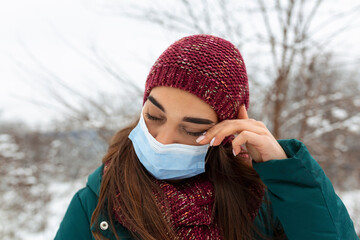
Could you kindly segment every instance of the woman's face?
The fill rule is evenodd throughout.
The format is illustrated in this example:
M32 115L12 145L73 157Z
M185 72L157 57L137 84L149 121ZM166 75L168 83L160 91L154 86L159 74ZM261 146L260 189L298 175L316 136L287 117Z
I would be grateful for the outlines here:
M170 144L177 143L191 145L198 145L195 140L207 130L217 123L217 116L214 110L205 102L196 96L188 92L176 88L160 86L152 89L147 100L144 105L143 114L145 122L150 133L158 142L165 144Z

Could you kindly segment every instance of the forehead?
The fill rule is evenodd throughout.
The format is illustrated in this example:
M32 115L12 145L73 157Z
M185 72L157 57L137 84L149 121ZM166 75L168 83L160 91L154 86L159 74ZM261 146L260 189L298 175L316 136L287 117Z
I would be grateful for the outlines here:
M155 98L165 109L166 113L171 113L176 111L182 115L188 115L200 117L206 117L216 121L217 117L215 111L211 107L211 106L201 99L195 95L186 91L176 88L164 86L160 86L152 89L149 95Z

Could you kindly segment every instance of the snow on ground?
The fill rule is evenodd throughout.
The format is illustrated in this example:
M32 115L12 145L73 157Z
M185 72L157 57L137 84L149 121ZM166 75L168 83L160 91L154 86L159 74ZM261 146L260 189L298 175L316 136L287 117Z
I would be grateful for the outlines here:
M49 191L52 195L52 200L48 206L48 213L47 228L44 232L36 233L22 232L22 238L25 240L48 240L54 238L62 219L73 196L78 190L85 186L85 181L76 180L75 182L54 182L49 184Z
M345 205L354 224L356 231L359 236L360 232L360 200L359 202L360 196L360 190L353 190L355 191L339 192L338 194L341 199Z
M49 207L50 217L48 221L48 228L49 230L46 235L44 239L49 239L54 237L62 219L71 200L73 196L77 191L85 186L85 182L81 181L70 183L53 183L50 189L51 192L53 192L54 199L51 203Z
M19 147L16 143L13 137L13 136L6 134L0 134L0 155L1 155L6 158L20 159L24 158L25 154L21 152L19 152Z

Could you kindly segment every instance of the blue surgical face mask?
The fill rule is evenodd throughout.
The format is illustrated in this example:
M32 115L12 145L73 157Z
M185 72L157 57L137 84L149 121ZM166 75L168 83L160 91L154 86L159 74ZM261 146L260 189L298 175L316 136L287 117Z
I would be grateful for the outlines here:
M164 180L165 179L182 179L192 177L205 172L205 158L209 145L205 145L197 146L181 144L163 144L157 141L149 132L146 125L141 111L140 119L138 125L133 129L129 135L129 137L133 143L135 151L141 163L155 178Z

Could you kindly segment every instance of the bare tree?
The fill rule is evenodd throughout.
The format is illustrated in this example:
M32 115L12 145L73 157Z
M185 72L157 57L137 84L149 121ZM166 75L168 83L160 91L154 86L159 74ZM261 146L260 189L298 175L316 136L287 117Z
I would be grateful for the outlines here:
M155 1L150 6L135 4L120 7L114 0L110 11L139 20L150 22L161 26L168 30L190 34L199 33L207 33L225 37L231 40L241 49L250 42L256 42L270 50L271 61L261 70L272 69L266 77L272 79L270 84L260 91L265 94L261 103L262 118L269 124L275 137L280 138L289 130L280 128L287 120L281 117L293 108L288 93L292 91L294 81L301 81L303 86L316 79L305 77L307 71L311 71L312 67L323 55L328 53L326 47L338 36L353 25L346 23L342 26L334 29L319 39L312 37L320 29L313 23L323 3L323 0L309 1L303 0L299 1L289 0L284 1L276 0L266 3L262 0L258 0L255 5L248 2L243 3L227 0L199 1L177 0L165 5ZM322 23L320 27L342 20L346 16L346 20L358 18L359 7L341 12L334 16L331 16ZM247 32L242 31L242 24L258 26L255 31ZM250 83L257 87L263 85L252 77ZM299 134L300 140L304 138L306 125L303 125L302 133ZM251 65L252 58L246 61ZM251 23L255 19L256 23Z
M46 191L48 182L44 181L42 173L44 169L46 161L44 147L45 138L35 132L31 132L24 124L18 124L1 122L0 131L0 160L1 164L0 171L0 199L1 203L0 212L0 216L1 222L11 224L16 224L32 233L42 231L46 228L46 204L50 201L50 196ZM22 236L18 234L18 229L8 228L6 224L1 225L5 227L0 227L1 239L22 239ZM32 204L23 204L29 202Z
M52 202L58 203L59 199L63 198L64 190L57 186L63 186L70 189L72 184L78 179L85 181L88 174L98 167L108 145L105 141L98 136L97 130L78 130L74 129L67 131L63 129L56 131L47 131L43 132L29 127L25 124L20 122L5 122L0 118L0 221L7 224L0 224L0 239L24 239L24 234L38 234L48 229L54 211L51 207ZM6 227L13 225L21 226L21 231L17 228Z
M309 138L305 136L307 126L306 122L309 108L319 107L323 109L324 105L314 105L313 101L324 94L327 95L334 94L331 92L320 92L312 88L317 85L330 84L335 80L324 76L328 72L329 64L322 69L318 68L314 69L315 66L321 64L322 58L328 56L326 46L332 41L335 35L340 33L349 26L344 26L331 32L330 37L324 36L325 39L317 40L312 37L314 34L311 27L315 17L321 6L323 0L311 1L296 1L292 0L286 1L274 1L275 8L273 13L274 19L278 19L278 29L274 29L269 18L269 13L271 8L265 5L264 1L258 0L258 4L260 8L266 32L265 36L259 35L260 39L265 39L270 47L271 51L273 69L275 69L275 77L272 85L266 95L263 107L263 112L268 113L271 109L273 133L278 138L283 136L282 130L287 133L289 129L285 128L281 129L281 126L289 120L283 117L289 111L293 109L293 104L295 99L288 95L289 92L302 91L305 102L303 109L303 117L300 125L302 125L298 138L302 140ZM353 91L351 96L343 96L342 102L352 97L356 97ZM359 11L358 7L347 12L347 14L353 14ZM333 16L333 20L340 20L339 17Z
M70 42L59 34L59 38L70 49L84 59L85 62L89 63L103 74L105 80L118 90L117 94L108 94L99 90L93 95L86 94L73 86L62 78L30 50L24 42L19 41L23 48L36 67L30 67L19 59L13 58L18 67L19 71L23 73L24 84L28 82L35 88L44 90L49 98L24 98L17 95L18 99L32 103L35 105L60 112L63 116L62 120L54 121L56 125L57 129L69 130L70 129L79 129L83 128L97 130L99 135L106 141L110 140L107 131L113 131L124 126L134 119L134 115L139 109L142 93L138 85L127 76L111 59L104 57L100 50L93 44L89 44L88 51L84 52L77 48ZM70 121L72 124L65 124ZM88 79L90 83L92 79Z

